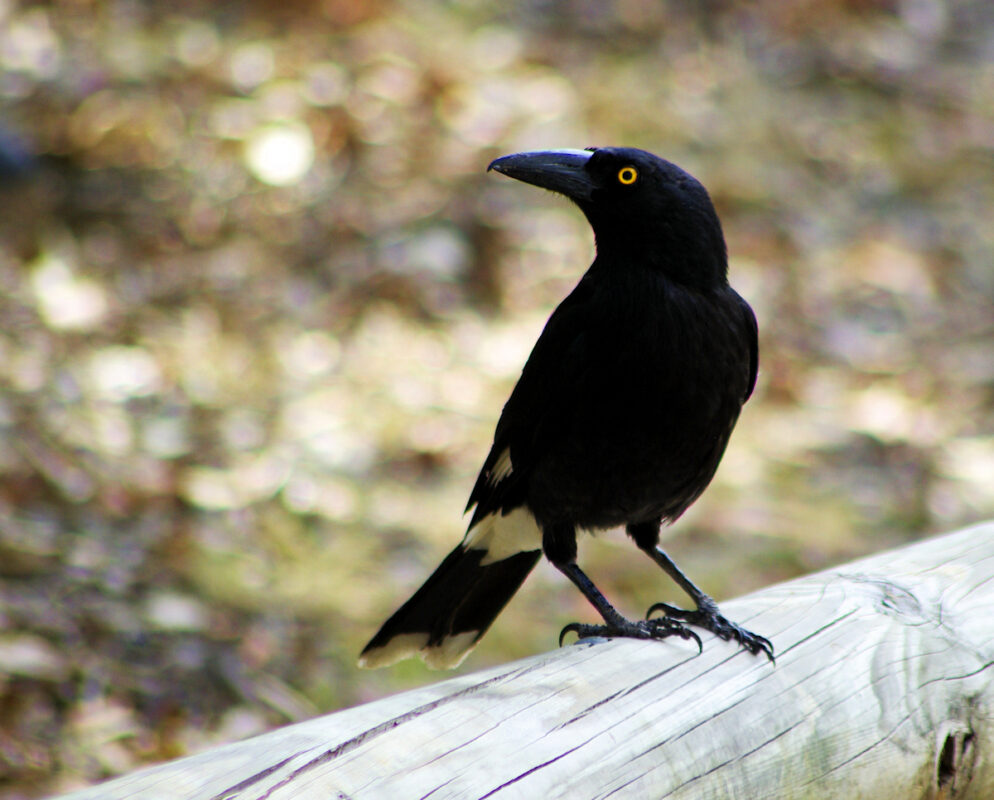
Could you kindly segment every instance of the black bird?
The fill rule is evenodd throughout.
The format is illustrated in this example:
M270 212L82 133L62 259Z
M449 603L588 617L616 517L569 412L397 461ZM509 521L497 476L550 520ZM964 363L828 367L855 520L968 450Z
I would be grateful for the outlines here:
M701 494L713 477L743 405L754 389L758 359L757 324L750 306L728 285L726 248L719 220L705 187L681 168L648 152L628 147L518 153L495 159L488 169L564 195L578 205L594 231L597 255L585 275L549 318L497 423L493 444L470 495L467 511L475 506L466 536L421 587L383 626L361 652L360 666L379 667L418 654L433 668L455 667L477 643L543 554L574 583L603 617L603 625L571 624L560 635L614 636L656 640L675 635L701 641L686 625L695 625L773 659L772 643L721 617L715 602L685 576L658 545L660 524L675 521ZM664 616L629 622L605 598L576 563L578 530L599 530L620 526L694 600L694 611L657 603L648 612L663 611Z

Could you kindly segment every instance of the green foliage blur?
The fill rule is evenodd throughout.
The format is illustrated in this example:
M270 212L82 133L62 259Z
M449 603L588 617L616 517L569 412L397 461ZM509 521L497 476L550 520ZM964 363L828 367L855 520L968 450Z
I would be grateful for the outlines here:
M760 381L711 489L669 533L669 551L700 585L719 599L994 514L994 4L982 0L532 1L504 4L449 0L257 0L248 3L0 0L0 797L23 798L59 791L442 677L412 663L370 674L353 667L359 647L464 533L463 507L502 405L546 317L590 263L593 242L580 214L561 199L483 171L492 157L528 148L633 145L656 151L697 175L713 194L730 244L732 282L757 310L762 342ZM594 616L578 592L543 564L461 669L469 670L550 649L564 623ZM581 563L627 614L683 597L618 531L581 543Z

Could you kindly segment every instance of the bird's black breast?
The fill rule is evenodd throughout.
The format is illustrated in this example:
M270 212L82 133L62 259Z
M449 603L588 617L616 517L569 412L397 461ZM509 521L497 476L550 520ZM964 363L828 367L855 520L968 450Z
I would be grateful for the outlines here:
M510 440L512 460L528 470L519 476L528 506L542 524L567 522L579 527L599 528L652 519L675 519L696 499L712 478L742 406L753 386L755 367L755 323L749 308L728 285L706 292L686 289L652 273L598 276L594 268L584 280L589 283L566 311L558 327L551 330L555 315L543 335L557 339L550 348L540 340L515 392L545 407L528 409ZM552 393L528 390L540 365L543 381L556 387ZM500 422L515 428L514 419ZM531 365L537 354L542 364Z

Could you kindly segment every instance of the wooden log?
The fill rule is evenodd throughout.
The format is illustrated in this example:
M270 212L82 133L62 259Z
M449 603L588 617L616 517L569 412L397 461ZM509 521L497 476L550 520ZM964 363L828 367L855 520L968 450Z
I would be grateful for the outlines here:
M727 616L772 639L777 649L776 666L705 634L702 655L691 642L590 641L407 692L151 768L69 795L74 800L149 798L156 800L285 800L289 798L625 798L901 798L994 798L994 523L987 523L772 587L721 605Z

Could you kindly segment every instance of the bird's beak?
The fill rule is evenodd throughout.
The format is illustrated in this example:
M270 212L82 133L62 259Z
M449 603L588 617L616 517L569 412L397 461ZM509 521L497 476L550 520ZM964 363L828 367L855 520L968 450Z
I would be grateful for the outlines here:
M593 153L587 150L562 149L519 153L500 157L489 164L488 170L495 170L512 178L556 192L576 201L591 201L595 184L584 167Z

